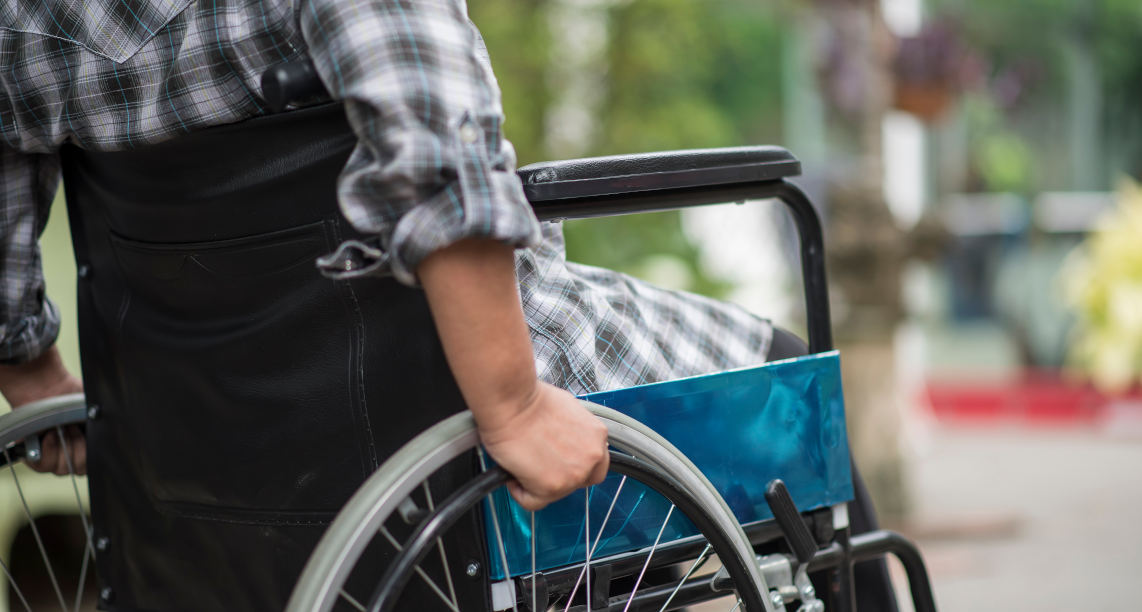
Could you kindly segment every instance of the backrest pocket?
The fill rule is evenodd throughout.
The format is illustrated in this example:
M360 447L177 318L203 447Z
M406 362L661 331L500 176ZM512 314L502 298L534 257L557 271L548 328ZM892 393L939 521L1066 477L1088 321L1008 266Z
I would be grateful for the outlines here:
M171 21L191 4L194 0L6 0L0 8L0 28L19 32L43 35L74 43L93 53L120 63L127 61Z

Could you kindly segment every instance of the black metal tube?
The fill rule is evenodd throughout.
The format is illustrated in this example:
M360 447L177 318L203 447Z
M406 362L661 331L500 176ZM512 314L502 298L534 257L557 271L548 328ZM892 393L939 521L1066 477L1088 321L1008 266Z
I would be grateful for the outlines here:
M852 537L852 554L854 562L878 557L890 552L900 561L906 572L909 582L910 592L916 612L936 612L934 597L926 567L919 551L913 543L900 534L885 530L879 530Z
M731 592L713 591L714 573L703 576L692 578L675 591L676 585L664 585L641 590L634 597L630 605L630 610L663 610L662 606L669 600L670 604L665 610L671 611L683 609L690 606L720 598L734 596ZM628 597L614 597L606 607L600 608L593 605L590 609L593 612L621 612L627 609ZM569 608L569 612L586 612L587 608L584 604Z
M825 352L833 349L826 274L823 231L819 216L806 195L796 186L783 180L752 183L662 191L641 192L596 198L541 201L532 202L536 215L542 220L578 219L660 211L722 203L774 198L779 200L789 209L798 230L802 277L804 286L809 348L811 353Z
M681 562L697 558L706 544L706 540L699 536L665 544L656 552L649 570L655 570ZM635 575L640 570L645 560L645 554L640 551L615 554L595 561L595 563L609 565L615 577ZM578 579L583 567L583 562L544 572L544 579L551 592L568 591ZM783 536L780 528L773 520L742 526L753 547L776 543Z
M776 197L776 190L780 180L666 190L653 190L587 198L575 198L551 200L534 200L530 202L539 220L556 220L579 219L664 211L690 207Z
M848 526L836 531L834 537L841 550L841 562L836 568L836 576L837 586L836 591L833 595L832 609L842 612L856 612L856 606L851 539L851 530Z
M799 233L801 263L804 288L809 346L810 353L826 352L833 349L826 271L823 230L819 216L807 196L797 186L781 180L774 195L785 204L792 215Z
M881 557L887 554L892 554L898 558L905 570L909 583L909 587L914 609L918 612L936 612L936 607L929 577L921 555L915 545L898 533L885 530L878 530L851 537L851 561L855 563ZM809 565L809 572L836 567L843 563L845 555L842 547L838 544L834 543L818 551Z

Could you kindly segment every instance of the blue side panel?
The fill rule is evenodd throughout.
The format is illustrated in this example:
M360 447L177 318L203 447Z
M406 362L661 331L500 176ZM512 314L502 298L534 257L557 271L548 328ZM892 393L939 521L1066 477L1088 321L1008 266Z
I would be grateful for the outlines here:
M775 477L784 480L798 508L804 511L848 501L853 496L838 355L835 351L743 369L587 395L584 399L616 409L648 425L684 452L708 477L743 524L773 518L763 497L766 484ZM536 514L536 566L540 571L584 560L589 539L593 558L649 547L658 537L664 543L693 535L697 532L685 517L675 513L665 522L671 504L640 484L612 475L600 485L570 496ZM493 579L502 579L505 574L501 557L506 557L511 576L531 573L531 517L501 488L490 500L506 545L501 555L490 514L486 520Z

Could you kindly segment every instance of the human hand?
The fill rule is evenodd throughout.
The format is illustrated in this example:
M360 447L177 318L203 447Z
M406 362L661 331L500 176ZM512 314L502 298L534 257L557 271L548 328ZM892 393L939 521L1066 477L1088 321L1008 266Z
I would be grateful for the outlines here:
M507 484L510 493L521 506L528 510L538 510L579 488L601 482L605 477L609 464L606 439L607 427L568 392L545 383L537 383L537 389L524 408L502 421L485 426L477 420L481 440L492 458L515 478Z
M70 373L63 364L56 348L52 347L42 355L26 363L15 365L0 365L0 391L15 411L25 404L48 398L83 391L82 382ZM27 465L35 471L65 475L73 472L69 467L69 459L75 474L86 474L86 444L83 431L78 426L67 426L62 429L65 437L62 441L56 431L47 432L41 440L41 455L38 461L26 461Z

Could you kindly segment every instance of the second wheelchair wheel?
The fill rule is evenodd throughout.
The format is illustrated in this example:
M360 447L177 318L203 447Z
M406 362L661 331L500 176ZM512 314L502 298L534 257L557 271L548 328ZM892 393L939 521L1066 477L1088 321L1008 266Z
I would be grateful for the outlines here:
M767 588L745 533L713 486L677 449L640 423L610 409L587 404L606 425L612 450L612 468L618 486L592 508L594 487L571 496L583 500L581 515L557 526L572 537L565 564L537 564L537 547L549 553L551 545L536 528L536 515L511 504L499 489L510 477L496 466L485 466L472 417L465 412L449 418L409 442L370 477L333 522L308 563L287 607L291 612L341 610L449 610L456 612L491 610L671 610L723 597L726 610L771 611ZM649 497L659 498L666 517L650 523L631 508L654 506ZM628 478L644 489L634 504L616 504ZM648 523L641 539L618 534L641 521ZM715 555L721 566L716 575L699 569ZM521 533L529 550L507 550L513 532L518 545ZM618 537L630 540L620 553L606 546ZM669 527L676 537L663 537Z
M78 457L68 441L75 439L87 418L87 407L82 394L71 394L47 399L24 406L12 412L0 415L0 573L0 610L81 609L86 605L93 605L98 597L94 577L94 545L89 521L86 481L76 473ZM26 463L34 464L51 455L54 448L66 467L66 477L34 472Z

